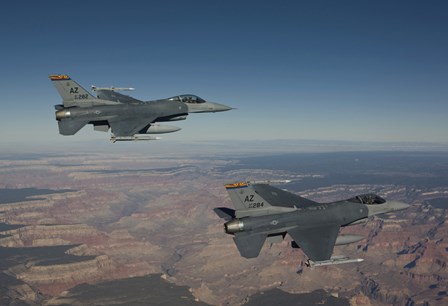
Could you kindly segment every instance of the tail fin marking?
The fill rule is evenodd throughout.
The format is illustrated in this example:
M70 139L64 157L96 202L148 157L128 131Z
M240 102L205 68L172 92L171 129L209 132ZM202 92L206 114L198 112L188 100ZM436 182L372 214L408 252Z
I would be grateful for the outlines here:
M87 104L91 107L91 100L96 100L97 99L93 96L81 86L67 75L49 75L50 79L53 83L58 92L63 100L64 107L77 106L83 106L83 104ZM84 103L89 101L90 103Z
M236 183L225 185L226 189L235 208L235 214L237 218L248 216L257 216L271 214L288 212L296 210L301 206L297 205L305 199L266 184L252 184L249 182L240 182Z
M260 209L267 208L271 206L268 202L263 199L260 195L258 195L250 184L246 182L238 182L240 183L227 184L225 186L230 197L237 211L239 210Z

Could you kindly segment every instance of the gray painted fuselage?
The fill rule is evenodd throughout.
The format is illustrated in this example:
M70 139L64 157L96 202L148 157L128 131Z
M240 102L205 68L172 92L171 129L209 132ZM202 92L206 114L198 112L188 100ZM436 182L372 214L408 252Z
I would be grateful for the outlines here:
M318 203L291 193L266 184L252 184L248 182L241 182L226 185L226 188L235 207L235 210L223 207L214 208L217 215L227 221L224 225L225 232L234 236L234 241L242 257L250 258L257 257L265 241L273 243L281 242L287 233L293 238L293 245L300 247L307 256L314 262L322 262L330 260L334 245L353 243L362 239L359 235L338 236L341 227L357 224L367 221L369 216L406 209L410 205L396 201L388 201L374 194L364 194L345 200L329 203Z
M368 217L368 209L366 205L362 204L357 204L344 201L326 204L320 204L312 208L300 208L294 211L276 214L254 217L244 217L240 219L243 223L244 231L271 234L281 233L285 232L289 229L294 228L304 229L323 226L329 224L337 224L341 226L345 226L357 221Z
M101 125L108 125L112 127L112 132L117 136L129 136L138 133L146 133L145 128L147 129L152 122L162 122L184 120L188 114L188 108L184 103L172 101L157 101L153 102L144 102L136 104L127 104L103 105L88 107L79 107L65 108L56 112L56 119L65 123L72 121L82 121L86 124ZM121 127L114 129L114 122L119 122L122 121L129 121L129 129ZM65 132L63 129L60 134L67 135L72 135L77 132L69 130ZM136 123L144 122L147 124L140 125Z
M112 133L111 141L145 140L158 139L143 134L153 134L172 133L181 129L173 126L156 125L161 122L185 120L189 113L220 112L232 109L222 104L207 101L195 95L180 95L169 98L145 102L123 94L116 92L117 88L100 88L93 86L98 94L96 98L67 75L51 75L50 78L63 100L63 104L55 105L56 111L55 115L58 122L60 135L74 135L85 125L90 124L94 125L94 130L106 132L110 129Z

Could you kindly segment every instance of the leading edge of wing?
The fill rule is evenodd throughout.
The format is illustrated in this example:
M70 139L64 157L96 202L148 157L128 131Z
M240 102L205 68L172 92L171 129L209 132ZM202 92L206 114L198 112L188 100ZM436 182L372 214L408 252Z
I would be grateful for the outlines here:
M123 103L132 104L139 103L143 103L143 101L137 99L127 95L122 94L112 90L103 90L99 89L101 90L97 90L97 97L100 99L118 102Z
M287 231L288 233L299 246L308 257L313 261L319 261L330 260L333 250L339 232L340 226L338 225L332 224L328 225L303 229L294 228Z
M254 184L250 186L255 190L255 192L268 202L271 206L298 208L303 208L311 206L318 205L318 203L308 199L304 198L292 193L272 186L267 184Z
M151 118L149 117L147 118L136 119L130 118L125 118L118 120L116 118L108 120L112 133L116 136L132 136L139 133L141 131L146 127L150 125L156 118L156 117Z

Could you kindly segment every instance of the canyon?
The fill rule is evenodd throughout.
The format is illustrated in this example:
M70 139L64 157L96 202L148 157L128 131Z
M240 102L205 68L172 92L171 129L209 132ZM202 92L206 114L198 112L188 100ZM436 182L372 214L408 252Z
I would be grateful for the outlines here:
M387 178L381 185L373 172L369 172L373 182L369 183L363 178L357 185L351 181L354 174L341 173L340 184L329 183L332 171L307 167L303 169L266 167L263 163L249 165L242 159L223 156L205 157L110 153L106 154L71 154L23 159L0 157L0 237L2 304L10 304L19 301L31 305L82 304L82 286L90 285L89 290L115 282L146 282L151 275L164 284L186 289L179 290L185 301L215 305L249 304L254 301L280 293L301 296L312 293L324 300L354 305L445 305L448 301L448 227L446 223L448 203L448 186L427 184L436 175L448 178L447 159L436 173L413 169L408 173L377 165L377 171ZM342 229L340 233L357 233L367 238L351 245L335 247L334 254L364 259L363 263L321 267L311 269L305 266L306 258L300 249L291 249L288 235L281 244L265 244L258 258L248 260L240 256L230 236L224 234L221 221L212 210L219 206L233 207L224 188L224 183L250 179L293 179L295 183L280 186L315 201L328 202L364 193L374 192L384 197L409 203L412 207L396 214L373 217L366 223ZM2 203L1 190L28 190L24 197ZM402 177L412 177L410 184L405 184ZM29 187L35 189L35 195L29 194ZM392 177L399 177L394 185ZM366 170L360 169L360 178Z

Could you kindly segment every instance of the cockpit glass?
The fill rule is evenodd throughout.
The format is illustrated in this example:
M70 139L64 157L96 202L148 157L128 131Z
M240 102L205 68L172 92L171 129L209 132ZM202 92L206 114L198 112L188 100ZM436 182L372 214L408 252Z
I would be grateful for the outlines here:
M180 98L182 102L187 103L196 104L201 103L205 103L205 100L195 95L182 95L178 97Z
M348 200L349 201L354 203L367 204L369 205L382 204L386 202L386 200L379 196L374 194L362 194L364 195L359 195L355 197Z
M180 101L180 97L178 96L173 96L175 97L168 98L168 100L173 101L178 101L179 102Z
M205 103L206 101L199 97L195 95L181 95L177 96L173 96L175 97L168 98L168 100L173 101L181 102L186 103L197 104L201 103Z

